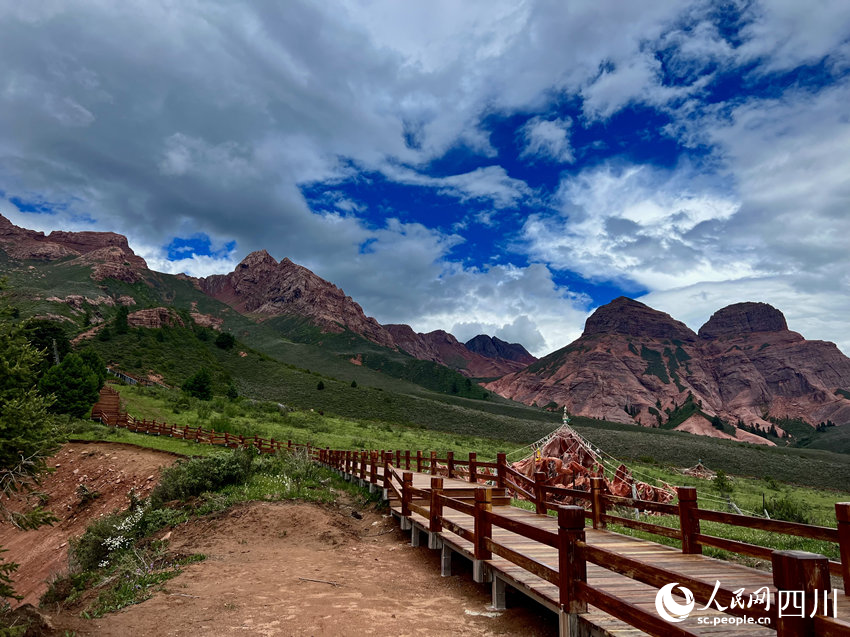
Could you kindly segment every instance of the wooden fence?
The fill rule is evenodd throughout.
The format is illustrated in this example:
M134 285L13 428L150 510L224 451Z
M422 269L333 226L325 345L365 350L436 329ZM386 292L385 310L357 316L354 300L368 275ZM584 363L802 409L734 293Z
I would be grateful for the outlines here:
M153 420L136 418L120 410L120 395L114 389L105 386L101 391L101 398L92 410L92 418L107 425L138 433L176 438L195 442L201 444L207 444L231 448L254 448L263 453L274 453L287 449L291 450L303 448L313 457L313 449L311 445L296 444L289 440L285 442L273 439L267 439L257 436L246 436L227 433L199 427L179 426Z
M498 454L496 462L480 461L474 451L461 460L451 452L440 458L436 452L406 451L331 450L258 437L247 437L196 427L183 427L135 418L120 411L117 392L106 387L91 416L109 425L147 434L164 436L233 448L252 447L266 454L301 447L316 461L380 487L399 499L402 517L417 513L428 519L429 531L437 533L445 528L472 543L476 561L490 560L494 553L558 587L560 608L571 614L585 612L588 603L651 634L688 636L695 634L668 622L636 605L589 585L586 576L587 562L658 588L672 581L691 589L697 602L707 603L714 589L702 582L651 564L626 557L585 542L585 523L588 518L595 529L605 529L608 522L679 540L684 554L700 554L704 545L772 562L774 583L778 591L803 591L808 601L818 592L831 589L830 574L843 578L844 594L850 594L850 503L835 503L837 528L817 526L699 509L695 487L677 487L678 504L668 504L606 494L602 478L591 479L589 492L544 484L547 476L540 471L530 478L510 467L504 453ZM701 533L701 520L838 543L840 562L809 553L781 551ZM730 603L736 592L721 587L714 599L728 607L728 613L766 619L781 637L803 635L850 636L850 623L821 614L813 617L779 617L774 604L770 610L736 608ZM494 488L532 502L537 514L557 513L558 533L505 517L493 511L494 501ZM498 543L491 534L494 525L558 550L558 570ZM613 514L617 506L678 516L681 525L678 529ZM447 496L442 489L442 477L464 480L476 486L474 502ZM445 508L473 516L474 530L465 529L444 517ZM432 475L430 489L415 489L412 485L413 471Z
M447 530L472 543L475 561L487 561L495 554L558 587L560 609L569 614L586 612L588 603L650 634L687 636L696 634L680 626L666 622L657 615L587 583L588 562L656 588L675 582L692 590L695 601L708 604L715 587L659 566L637 560L585 542L586 517L590 519L594 528L603 529L610 522L681 540L683 553L700 554L703 546L714 546L729 551L771 560L776 591L803 591L808 609L818 591L831 590L830 573L843 576L846 595L850 581L850 503L836 503L838 529L722 513L698 508L695 488L680 486L678 505L618 497L602 492L602 479L594 479L588 492L543 485L543 473L532 480L509 467L503 454L499 454L496 463L480 462L473 452L466 461L456 460L450 452L442 459L435 453L400 451L340 451L317 449L317 459L328 466L381 487L400 502L402 517L417 513L426 519L431 534ZM736 606L736 590L720 587L713 598L728 608L725 613L764 621L782 637L805 635L850 636L850 623L831 617L822 609L813 617L782 617L775 603L766 608ZM839 543L842 562L830 561L824 556L794 551L779 551L701 534L700 519ZM557 512L558 532L553 532L494 512L494 489L511 491L534 503L537 513ZM558 550L558 570L495 541L492 531L495 526ZM608 514L614 505L679 515L681 530ZM474 502L444 494L443 476L482 484L474 492ZM474 517L473 531L444 517L446 508ZM413 488L413 470L432 474L430 490ZM560 504L568 499L585 501L587 507Z

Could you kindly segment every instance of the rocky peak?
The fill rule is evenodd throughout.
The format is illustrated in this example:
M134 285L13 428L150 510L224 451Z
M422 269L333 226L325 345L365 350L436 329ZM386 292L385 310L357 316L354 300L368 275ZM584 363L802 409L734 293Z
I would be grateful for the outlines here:
M265 249L250 253L230 274L210 276L196 280L198 287L207 294L233 307L239 312L267 316L287 315L306 318L327 332L337 333L347 329L385 347L395 348L395 344L389 333L372 318L365 315L361 307L340 289L303 266L294 263L286 257L278 263Z
M619 334L628 336L687 341L696 341L697 335L683 323L674 319L669 315L627 297L618 297L609 303L600 307L587 319L583 336L598 334Z
M466 348L487 358L508 360L518 362L528 365L538 360L533 356L519 343L508 343L496 337L492 337L482 334L477 336L465 343Z
M44 233L17 227L0 214L0 247L13 259L51 261L71 256L79 257L78 262L87 265L94 265L92 277L98 280L105 278L118 278L126 281L142 279L139 270L147 270L147 265L143 258L135 254L129 246L127 238L117 233L84 231L80 232L54 231L45 237Z
M238 264L237 269L273 268L278 266L278 262L264 249L249 254ZM284 259L284 261L289 261L288 259Z
M781 311L766 303L746 302L727 306L715 312L705 324L699 329L699 337L706 339L712 339L724 336L738 336L746 333L761 332L775 332L788 331L786 320Z

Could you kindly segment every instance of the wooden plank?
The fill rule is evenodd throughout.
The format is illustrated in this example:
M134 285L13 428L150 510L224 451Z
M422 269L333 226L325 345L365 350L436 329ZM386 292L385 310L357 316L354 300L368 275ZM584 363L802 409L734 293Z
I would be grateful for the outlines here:
M449 520L443 519L443 528L466 540L473 542L474 540L474 532L470 531L455 523Z
M601 519L606 522L614 523L631 528L637 529L674 539L681 539L681 533L679 529L672 528L622 517L605 514L601 516Z
M586 560L627 577L657 588L661 587L672 582L676 582L690 589L694 595L695 600L704 603L708 602L714 590L715 586L699 580L685 576L681 573L644 563L639 560L632 559L605 549L590 546L585 543L580 543L580 549ZM757 617L765 617L775 620L776 612L767 611L754 607L749 609L729 608L726 612L735 615L747 615ZM735 596L733 589L726 587L720 587L717 591L716 600L726 606L730 606L730 602Z
M528 572L557 586L559 582L558 571L534 559L534 558L520 553L494 541L487 537L485 541L488 549L493 553L519 566Z
M513 519L490 511L489 516L493 525L509 531L537 543L543 544L550 547L557 547L558 534L544 529L529 523Z
M581 597L594 606L656 637L698 637L698 634L687 630L679 625L669 623L663 620L655 613L648 612L615 595L595 589L584 582L579 582L578 586Z
M755 557L769 561L771 561L773 550L771 549L743 542L710 536L702 534L696 534L695 537L697 543L704 546L709 546L723 550Z
M774 520L702 509L697 509L696 514L699 519L766 531L803 537L833 542L838 542L838 529L778 520Z
M603 494L602 497L607 503L633 508L667 514L678 515L678 506L667 503L662 503L637 499Z

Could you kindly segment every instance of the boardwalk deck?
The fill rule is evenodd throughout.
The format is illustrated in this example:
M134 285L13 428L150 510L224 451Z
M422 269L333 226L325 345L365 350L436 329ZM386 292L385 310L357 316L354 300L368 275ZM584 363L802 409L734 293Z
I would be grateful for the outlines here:
M717 580L727 589L745 589L742 599L747 600L751 592L763 587L775 592L771 573L700 555L687 555L674 548L608 531L587 528L585 532L587 546L602 548L704 583L712 588ZM473 516L448 508L443 509L445 528L438 533L429 534L429 501L418 497L416 504L421 510L410 515L412 543L419 545L422 533L430 536L428 546L443 549L443 574L450 573L451 552L474 561L474 548L471 542L460 535L474 533ZM495 555L486 562L486 578L492 582L494 606L503 605L505 584L531 597L554 612L559 611L559 588L544 579L505 559ZM587 583L593 587L628 601L649 613L656 614L655 601L658 588L592 564L587 563ZM686 630L699 635L745 635L754 637L776 634L774 629L752 624L737 626L716 622L732 617L713 608L705 609L698 603L686 622ZM558 550L494 525L491 538L499 544L557 571L559 564ZM647 634L589 605L588 612L580 616L582 632L588 634L614 635L618 637ZM557 518L512 506L499 506L492 509L499 515L555 533L559 531ZM443 478L443 491L446 496L471 500L475 486L466 481ZM412 471L414 489L430 492L431 475ZM838 618L850 617L850 598L838 592ZM402 519L400 502L390 494L390 504L394 515ZM376 479L379 487L383 482L383 470ZM355 471L351 477L358 478L359 472Z

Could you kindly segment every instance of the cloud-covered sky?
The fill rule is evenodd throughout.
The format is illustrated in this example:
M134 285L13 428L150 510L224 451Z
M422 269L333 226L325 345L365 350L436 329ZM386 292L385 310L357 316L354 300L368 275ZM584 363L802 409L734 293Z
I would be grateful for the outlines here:
M263 2L146 0L129 2L0 0L0 212L19 225L37 229L90 229L123 232L154 269L200 275L228 271L251 251L264 248L279 259L287 256L343 288L381 322L407 322L419 331L446 328L464 341L482 331L523 344L540 356L580 335L587 312L621 294L635 297L696 327L729 302L769 301L784 311L792 329L850 347L850 4L843 0L739 2L453 2Z

